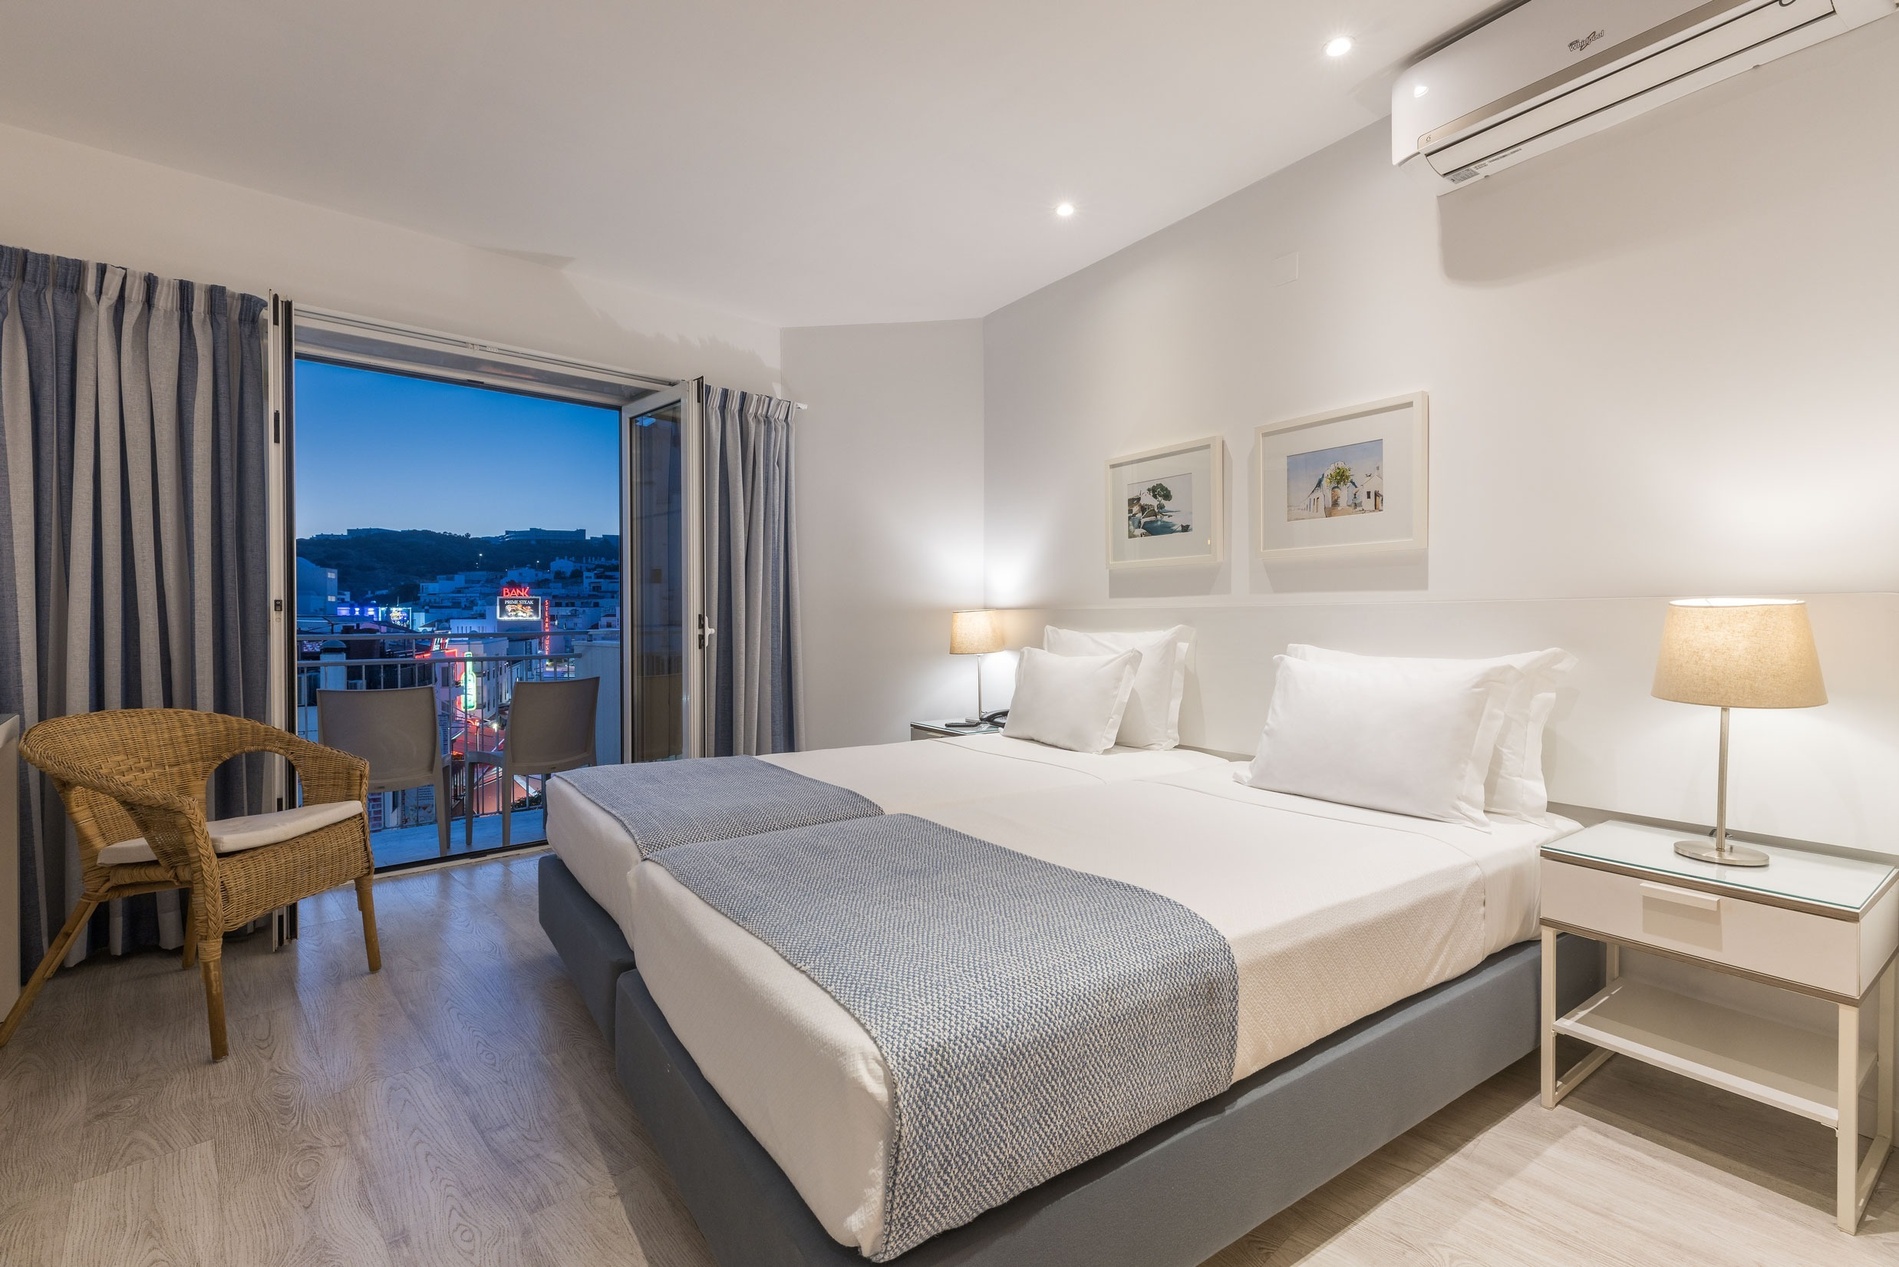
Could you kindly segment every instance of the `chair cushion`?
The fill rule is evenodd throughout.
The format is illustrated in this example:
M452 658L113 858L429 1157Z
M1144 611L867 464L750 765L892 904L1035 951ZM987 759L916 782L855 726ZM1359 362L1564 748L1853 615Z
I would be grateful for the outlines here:
M221 819L206 824L215 853L226 855L288 840L349 819L364 812L363 802L351 801L305 805L279 811ZM105 867L156 861L155 855L143 837L137 837L105 846L98 855L98 863Z

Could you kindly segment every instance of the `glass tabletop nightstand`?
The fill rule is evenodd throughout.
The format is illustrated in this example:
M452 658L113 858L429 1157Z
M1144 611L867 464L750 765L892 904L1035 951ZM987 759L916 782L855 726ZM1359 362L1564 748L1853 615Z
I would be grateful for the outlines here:
M1679 831L1611 821L1551 843L1541 850L1542 1006L1542 1103L1551 1109L1613 1054L1635 1059L1823 1123L1836 1134L1836 1221L1842 1230L1854 1232L1888 1153L1894 1131L1896 1045L1895 956L1899 951L1899 870L1889 863L1772 846L1765 867L1722 867L1675 853ZM1820 1033L1621 973L1620 951L1625 947L1827 1001L1837 1008L1837 1031ZM1561 932L1599 941L1607 946L1607 985L1582 1005L1559 1018L1554 1011L1555 956ZM1590 1043L1596 1050L1559 1076L1554 1062L1558 1035ZM1871 1148L1860 1160L1861 1090L1876 1077ZM1871 1052L1862 1045L1862 1020L1876 1014L1879 1021Z
M912 740L974 735L996 734L1001 732L1002 724L985 724L977 726L952 726L949 722L961 719L950 719L938 721L911 721L910 726L910 736Z

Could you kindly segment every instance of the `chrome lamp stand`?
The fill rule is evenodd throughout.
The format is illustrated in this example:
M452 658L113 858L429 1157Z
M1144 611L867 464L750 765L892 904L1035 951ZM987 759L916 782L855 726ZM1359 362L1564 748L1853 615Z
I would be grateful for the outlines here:
M1726 807L1728 776L1730 709L1724 705L1720 709L1720 730L1716 827L1713 839L1678 840L1673 847L1678 855L1720 866L1759 867L1768 865L1770 858L1765 852L1747 846L1731 844L1727 839L1726 820Z
M977 687L977 709L974 717L958 721L943 723L951 728L962 729L975 729L983 726L982 687L982 665L983 655L979 653L974 655Z

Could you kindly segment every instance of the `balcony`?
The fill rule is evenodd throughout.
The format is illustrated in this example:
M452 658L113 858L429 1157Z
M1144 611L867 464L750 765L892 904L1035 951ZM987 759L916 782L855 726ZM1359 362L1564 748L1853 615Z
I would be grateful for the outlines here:
M511 842L528 845L545 839L543 777L516 777L507 788L497 767L466 762L467 753L503 749L512 690L518 682L601 677L595 751L601 764L620 761L620 644L616 630L581 634L553 633L527 639L489 634L445 635L386 628L374 632L302 633L298 643L296 729L303 738L318 740L317 691L430 687L435 691L438 739L451 771L450 854L456 856L500 847L502 798L512 798ZM440 857L434 787L370 794L369 812L372 849L378 869ZM470 803L474 809L472 839L466 825Z

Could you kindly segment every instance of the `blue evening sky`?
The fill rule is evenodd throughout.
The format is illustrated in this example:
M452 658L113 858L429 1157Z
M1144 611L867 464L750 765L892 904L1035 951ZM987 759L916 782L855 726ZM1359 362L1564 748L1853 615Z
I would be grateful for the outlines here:
M339 533L352 527L412 528L484 536L524 528L583 529L591 536L620 532L618 411L367 370L299 360L296 372L296 534Z

